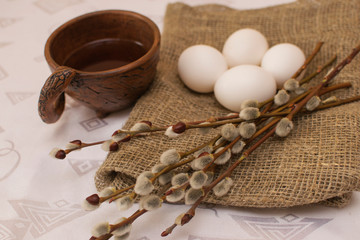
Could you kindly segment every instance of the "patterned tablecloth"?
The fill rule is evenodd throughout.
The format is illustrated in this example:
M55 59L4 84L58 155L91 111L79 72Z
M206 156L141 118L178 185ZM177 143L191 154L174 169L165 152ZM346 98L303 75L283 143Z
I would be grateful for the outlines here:
M37 103L40 89L50 72L43 55L45 41L52 31L67 20L84 13L102 9L123 9L137 11L149 17L156 22L161 30L166 6L169 1L159 0L109 0L103 1L85 0L0 0L0 106L2 110L0 120L0 240L27 239L89 239L93 225L102 221L113 221L119 218L120 214L114 205L104 206L92 213L81 210L80 204L85 197L95 192L93 178L96 170L107 156L98 146L71 154L65 161L58 161L47 155L53 147L63 147L69 140L80 139L89 142L107 138L116 129L120 128L126 120L131 109L124 110L103 119L96 118L94 112L67 98L65 113L57 123L50 125L43 124L37 113ZM200 208L191 223L175 230L173 234L164 239L219 240L308 239L359 239L360 231L360 193L354 193L351 205L341 209L313 206L285 209L256 209ZM162 208L136 221L131 232L130 239L141 240L151 240L160 239L160 233L174 221L174 217L185 211L188 207L163 204ZM272 5L291 2L291 0L217 0L188 0L183 2L193 5L209 3L220 3L239 9L257 8ZM136 205L122 215L127 216L136 210Z

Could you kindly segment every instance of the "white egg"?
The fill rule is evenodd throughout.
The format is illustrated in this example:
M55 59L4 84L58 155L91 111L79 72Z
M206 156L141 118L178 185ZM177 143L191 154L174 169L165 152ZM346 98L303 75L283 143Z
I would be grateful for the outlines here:
M273 46L266 52L262 60L261 67L268 71L272 74L275 79L277 83L277 87L281 89L285 81L292 77L293 74L296 73L299 68L304 64L305 60L305 55L301 49L297 46L293 44L287 43L282 43Z
M178 72L180 77L186 86L191 89L197 92L204 93L208 93L213 92L215 82L221 74L227 70L227 65L225 59L219 50L207 45L193 45L183 51L180 56L178 60Z
M271 98L275 95L276 91L276 83L274 79L270 73L258 66L252 65L241 65L232 68L223 73L220 77L215 83L214 92L216 98L218 102L226 108L239 113L241 104L245 100L257 100L260 102L267 100Z
M247 64L260 65L262 57L268 49L269 45L264 35L255 29L245 28L237 31L230 35L224 44L222 52L230 68L238 65Z

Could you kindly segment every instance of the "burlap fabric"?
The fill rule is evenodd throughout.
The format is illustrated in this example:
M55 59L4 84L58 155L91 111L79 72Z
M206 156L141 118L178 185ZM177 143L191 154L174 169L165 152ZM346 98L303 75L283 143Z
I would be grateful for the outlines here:
M179 79L176 66L178 57L185 48L195 44L208 44L221 50L225 39L234 31L247 27L257 29L267 37L270 45L283 42L294 43L301 47L308 56L319 40L326 43L309 68L308 73L327 61L335 54L341 59L350 53L353 47L360 43L360 2L356 0L341 1L337 0L315 0L313 1L301 1L290 4L262 9L241 11L218 5L208 5L193 7L178 3L168 5L165 18L161 46L161 58L156 79L147 93L137 102L124 128L128 129L136 122L142 120L150 120L156 125L174 124L179 120L195 120L206 119L211 116L223 115L229 112L218 104L212 94L201 94L195 93L186 88ZM358 102L306 115L299 116L294 120L295 128L288 138L273 137L263 144L233 172L233 178L235 183L230 193L224 197L218 198L210 194L204 202L229 206L266 207L287 207L299 205L318 203L334 206L343 206L350 202L351 192L360 190L360 136L359 132L360 114L360 103ZM170 139L161 134L156 134L151 137L137 138L121 145L120 151L110 154L96 174L95 183L99 190L109 185L123 187L134 182L137 175L157 163L160 155L166 149L175 148L181 151L195 147L216 133L204 136L200 135L195 130L191 130L177 139ZM336 95L343 98L360 94L360 56L350 63L333 82L352 81L353 87L349 89L336 91Z

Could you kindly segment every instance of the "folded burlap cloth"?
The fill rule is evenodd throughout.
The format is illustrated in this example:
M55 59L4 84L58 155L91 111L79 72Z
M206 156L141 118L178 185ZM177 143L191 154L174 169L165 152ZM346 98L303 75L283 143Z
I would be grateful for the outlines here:
M184 86L177 73L177 59L184 49L195 44L207 44L213 46L221 51L225 40L233 32L242 28L254 28L263 33L269 41L269 45L286 42L295 44L302 48L307 56L311 53L318 41L325 41L323 47L306 72L311 74L316 68L329 60L335 53L340 61L360 42L360 1L356 0L341 1L337 0L314 0L312 1L300 1L289 4L261 9L240 11L219 5L207 5L191 7L181 3L176 3L168 5L165 17L161 46L161 56L156 79L147 93L141 97L133 109L124 129L129 129L136 121L147 120L152 121L155 126L174 124L180 120L185 121L202 120L214 116L224 115L230 112L218 104L212 94L201 94L193 92ZM351 200L351 192L360 190L360 136L359 132L360 118L360 102L345 105L298 116L294 120L295 127L290 136L283 138L274 136L264 143L233 172L234 185L228 195L218 198L211 194L204 200L207 203L229 206L266 207L287 207L308 204L319 203L335 206L343 206ZM108 155L106 160L97 172L95 179L96 187L100 190L105 187L111 185L121 188L133 183L137 175L145 170L150 170L153 165L159 162L159 157L162 152L170 148L175 148L180 151L189 150L215 135L216 131L205 136L201 135L195 130L190 130L176 139L170 139L162 134L155 134L151 136L135 138L128 142L121 144L119 151ZM353 84L353 88L340 90L332 94L342 98L360 94L360 57L358 57L334 79L334 83L349 81ZM320 82L320 77L312 80L313 84ZM232 162L239 157L234 155Z

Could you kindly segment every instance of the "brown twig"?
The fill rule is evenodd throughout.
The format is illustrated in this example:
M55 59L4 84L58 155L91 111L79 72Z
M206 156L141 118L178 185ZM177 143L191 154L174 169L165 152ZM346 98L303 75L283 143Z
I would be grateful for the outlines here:
M308 65L313 59L320 50L322 46L325 43L323 42L318 42L314 50L313 51L305 61L303 65L298 69L296 73L293 74L292 78L296 79L306 68Z
M300 80L299 83L300 85L304 84L308 82L320 73L326 68L332 64L337 58L337 57L335 54L329 61L322 66L319 66L316 71L311 74L310 74L306 77Z

